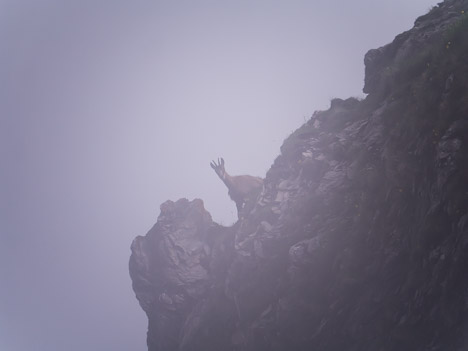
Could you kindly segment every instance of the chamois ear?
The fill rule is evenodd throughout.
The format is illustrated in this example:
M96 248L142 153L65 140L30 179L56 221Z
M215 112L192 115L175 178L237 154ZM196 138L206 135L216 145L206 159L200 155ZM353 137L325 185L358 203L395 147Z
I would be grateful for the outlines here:
M225 167L224 166L224 160L221 156L221 164L220 162L221 166Z
M212 167L215 171L216 169L216 165L214 161L210 162L211 169Z

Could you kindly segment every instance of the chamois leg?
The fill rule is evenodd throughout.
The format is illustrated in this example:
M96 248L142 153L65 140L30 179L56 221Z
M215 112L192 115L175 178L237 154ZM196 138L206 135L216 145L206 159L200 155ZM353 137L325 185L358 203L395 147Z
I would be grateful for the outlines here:
M236 202L237 211L238 215L238 219L244 218L243 217L243 213L244 203L242 202Z

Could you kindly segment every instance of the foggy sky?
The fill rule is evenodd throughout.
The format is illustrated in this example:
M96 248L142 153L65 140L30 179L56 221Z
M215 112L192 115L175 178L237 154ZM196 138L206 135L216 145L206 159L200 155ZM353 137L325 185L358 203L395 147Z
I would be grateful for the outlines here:
M144 235L156 221L161 203L168 199L201 197L216 221L231 224L236 216L235 205L227 197L227 190L209 166L210 160L223 155L229 173L263 176L278 154L282 141L317 110L328 108L331 97L363 97L364 55L368 50L386 44L403 31L411 28L416 17L425 13L438 1L418 0L377 1L373 0L337 1L102 1L0 0L0 351L146 351L146 317L134 297L128 272L129 245L136 235Z

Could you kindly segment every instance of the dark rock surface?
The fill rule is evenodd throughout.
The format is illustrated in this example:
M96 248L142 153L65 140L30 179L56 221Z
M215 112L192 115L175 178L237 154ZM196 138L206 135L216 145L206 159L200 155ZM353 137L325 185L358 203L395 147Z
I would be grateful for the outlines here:
M411 351L468 350L468 112L468 35L468 0L447 0L417 20L413 29L396 37L393 43L366 54L366 99L334 99L329 110L318 112L284 142L281 152L266 176L263 189L251 212L229 229L214 223L200 200L163 203L157 223L145 237L137 237L132 244L130 271L136 296L149 318L148 345L150 351L193 350L232 350Z

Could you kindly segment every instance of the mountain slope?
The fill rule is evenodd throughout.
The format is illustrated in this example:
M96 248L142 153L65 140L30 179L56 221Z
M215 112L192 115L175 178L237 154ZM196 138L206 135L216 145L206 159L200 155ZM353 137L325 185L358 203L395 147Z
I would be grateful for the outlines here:
M137 237L132 244L130 271L136 296L149 318L148 350L330 350L464 350L468 344L466 318L468 310L468 176L468 16L468 0L447 0L416 20L414 28L397 36L393 42L366 54L365 99L332 100L330 110L318 112L286 140L264 181L264 187L251 212L230 228L213 223L201 200L168 202L162 205L158 221L145 237Z

